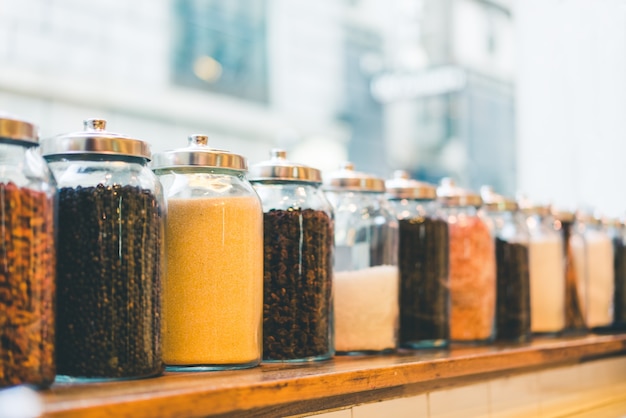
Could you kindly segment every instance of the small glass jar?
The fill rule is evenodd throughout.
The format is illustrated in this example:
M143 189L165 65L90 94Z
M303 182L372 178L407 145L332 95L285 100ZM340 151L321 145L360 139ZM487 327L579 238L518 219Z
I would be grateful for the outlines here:
M570 334L583 334L587 332L586 317L586 310L587 276L585 264L584 249L584 239L576 220L575 213L571 211L555 209L553 212L555 219L555 228L562 234L564 245L565 273L565 296L566 318L565 333Z
M123 135L107 132L105 120L91 119L84 122L84 131L61 135L42 141L42 152L57 180L59 189L59 223L57 317L57 368L62 380L85 379L127 379L159 375L163 369L161 349L161 278L163 267L164 202L160 183L148 167L150 152L146 142Z
M496 286L496 267L494 239L483 215L479 210L482 204L480 195L472 191L458 187L450 178L443 178L437 190L438 197L447 220L449 229L450 290L451 296L450 337L453 342L466 343L482 343L491 342L495 336Z
M334 301L335 323L335 346L337 354L362 354L392 352L397 348L397 339L399 310L398 295L399 276L397 264L398 240L398 223L394 212L384 196L385 189L384 180L375 176L355 171L352 163L344 163L341 168L325 179L324 188L327 197L333 206L335 215Z
M622 220L615 218L605 220L607 232L613 243L614 263L614 287L613 310L613 327L616 329L626 329L626 229Z
M531 337L531 323L529 261L529 234L525 219L519 209L517 202L494 193L490 186L482 186L481 195L485 212L490 221L489 224L495 237L496 259L496 339L502 341L527 342Z
M526 217L526 221L530 235L529 258L529 268L531 303L531 329L534 334L556 335L564 331L566 314L565 303L566 288L565 283L565 266L563 237L555 227L555 222L548 205L527 205L522 209Z
M55 182L45 162L38 153L38 134L35 125L8 114L0 113L0 283L0 371L0 388L23 384L45 387L54 382L55 372L54 334L55 330L55 296L56 276L55 267L56 195Z
M586 307L586 323L588 328L609 327L613 322L614 272L614 256L612 240L607 231L603 226L601 219L590 214L580 212L577 217L578 226L584 240L584 253L581 246L575 246L574 250L578 256L584 259L584 267L587 276L585 297L583 303Z
M163 185L168 206L166 227L167 271L164 288L164 360L169 371L196 371L247 368L260 364L262 337L263 262L263 214L260 200L246 177L247 164L244 157L208 146L208 137L203 135L191 135L187 147L155 154L153 168Z
M308 361L329 359L334 353L332 299L332 258L334 245L332 208L321 189L322 178L319 170L286 160L285 150L271 150L271 159L252 166L249 177L262 202L264 215L263 350L263 361Z
M448 224L442 216L440 206L436 199L436 186L411 179L406 171L395 171L393 179L386 181L387 197L395 211L399 222L399 254L398 259L400 279L400 311L399 346L409 348L436 348L447 347L449 343L449 317L450 303L449 280L449 237Z

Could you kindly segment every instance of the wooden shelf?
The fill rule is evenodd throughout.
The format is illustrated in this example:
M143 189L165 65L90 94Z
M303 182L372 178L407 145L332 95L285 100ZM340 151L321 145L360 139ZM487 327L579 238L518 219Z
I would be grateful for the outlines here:
M362 357L339 357L325 362L301 364L269 364L246 370L193 373L167 373L158 378L130 381L82 384L55 384L51 389L40 392L43 398L46 416L81 417L132 417L243 416L284 416L409 395L503 375L581 362L600 357L626 354L626 334L619 334L563 339L538 339L527 345L507 346L457 347L441 352L403 351L393 355Z

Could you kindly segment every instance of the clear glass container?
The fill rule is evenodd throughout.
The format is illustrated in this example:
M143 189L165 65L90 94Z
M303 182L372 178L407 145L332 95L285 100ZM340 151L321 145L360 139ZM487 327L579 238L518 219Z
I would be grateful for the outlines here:
M566 290L564 248L563 236L555 227L554 218L548 205L528 205L521 209L526 216L526 222L530 235L529 257L530 261L529 268L531 300L531 328L533 333L540 334L556 335L564 331L566 322L566 313L565 302Z
M23 384L46 387L55 380L55 316L56 256L55 252L56 240L56 190L53 178L45 162L38 152L38 134L35 125L8 114L0 113L0 283L0 388Z
M481 195L485 212L490 221L489 224L495 237L496 259L496 339L501 341L528 342L531 338L531 321L529 263L529 246L530 238L524 215L520 211L516 201L494 193L490 186L482 186Z
M159 375L163 369L161 345L161 302L165 205L159 181L148 167L150 152L147 142L106 131L106 121L98 119L84 121L84 131L60 135L42 141L42 152L57 180L59 189L59 226L57 306L57 364L60 380L87 379L128 379Z
M609 327L613 322L614 275L614 258L613 243L611 237L599 218L589 213L579 212L577 216L577 223L584 240L584 252L582 247L575 246L574 250L583 261L583 268L587 276L585 297L582 304L586 306L586 326L591 329Z
M397 348L397 340L399 313L398 291L399 279L397 262L398 250L398 223L394 211L385 198L385 186L382 178L355 171L352 163L344 163L341 168L325 179L324 188L327 197L333 206L335 215L334 302L335 324L335 346L337 354L362 354L392 352Z
M480 195L472 191L458 187L450 178L443 178L437 190L438 198L442 205L443 213L448 222L449 232L450 290L451 296L450 337L453 342L466 343L482 343L491 342L495 336L496 286L496 265L494 239L483 214L479 209L483 203Z
M399 224L399 252L398 261L400 277L400 305L399 346L410 348L436 348L447 347L449 343L449 320L450 302L449 279L449 234L447 222L442 215L440 205L436 198L436 186L411 179L406 171L396 171L393 179L386 180L386 195L395 211Z
M565 291L566 323L564 332L568 334L583 334L587 332L586 315L587 275L585 264L585 241L580 226L576 221L575 213L568 210L554 209L553 213L555 218L555 228L562 234L564 245L565 273Z
M307 361L328 359L334 354L332 298L332 261L334 244L332 208L321 189L322 178L319 170L286 160L286 151L276 149L271 151L271 159L252 166L249 177L263 204L264 220L263 346L263 361Z
M616 218L606 219L605 225L607 232L613 243L614 263L614 287L613 310L613 328L622 330L626 329L626 229L622 220Z
M246 177L247 164L244 157L226 151L210 148L207 135L191 135L187 147L155 154L153 168L163 185L168 206L168 215L166 224L167 270L164 287L164 320L163 353L167 369L177 371L196 371L243 368L257 366L261 360L263 297L263 214L260 200Z

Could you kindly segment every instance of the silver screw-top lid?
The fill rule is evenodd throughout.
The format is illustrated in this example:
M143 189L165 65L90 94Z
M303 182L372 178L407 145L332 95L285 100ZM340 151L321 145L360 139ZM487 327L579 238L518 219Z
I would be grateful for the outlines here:
M437 199L436 186L431 184L411 179L408 172L404 170L398 170L393 173L393 178L385 181L386 193L389 199L409 199L432 200Z
M94 154L128 156L144 158L148 160L151 158L150 145L145 141L130 137L124 134L113 133L106 130L106 120L102 119L88 119L84 121L84 130L77 132L65 134L61 134L51 138L47 138L41 141L41 151L43 156L64 155Z
M507 198L499 194L495 193L492 186L486 185L481 186L480 193L483 201L483 205L488 211L501 212L509 212L518 210L519 208L518 204L515 200Z
M354 191L377 192L385 192L385 183L383 179L370 174L355 171L353 162L345 162L340 165L340 169L332 173L324 180L324 189L330 191Z
M4 112L0 112L0 140L8 140L36 144L38 143L38 131L37 126L16 116Z
M319 184L323 181L320 170L300 164L294 163L286 159L287 154L285 150L279 149L272 149L270 152L270 160L261 162L250 167L248 178L252 182L275 181L284 181L305 182Z
M453 207L471 206L480 207L483 203L480 195L471 190L462 188L457 186L454 180L448 177L444 177L440 182L439 187L437 187L437 198L444 206Z
M188 137L188 146L186 147L153 154L152 169L160 169L182 167L195 167L218 168L240 171L247 171L247 165L246 160L243 156L226 151L211 148L208 143L208 136L204 135L195 134Z

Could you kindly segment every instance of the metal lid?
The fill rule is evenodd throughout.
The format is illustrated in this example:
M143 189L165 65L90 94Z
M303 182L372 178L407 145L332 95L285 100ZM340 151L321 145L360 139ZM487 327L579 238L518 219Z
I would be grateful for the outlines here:
M524 214L531 215L547 216L552 213L552 209L551 205L547 204L531 203L527 201L522 204L522 202L518 202L520 209Z
M559 208L553 208L552 211L553 216L558 220L562 222L574 222L576 216L575 212L572 211L567 209Z
M153 154L152 169L159 169L179 167L196 167L219 168L241 171L246 171L247 165L245 158L240 155L231 153L224 150L213 149L208 144L208 136L204 135L195 134L188 137L188 146L186 147Z
M601 225L602 221L602 217L598 214L591 211L585 210L578 210L575 214L576 220L584 223L590 225L596 226Z
M270 160L261 162L250 167L248 178L251 182L270 181L286 181L307 182L319 184L322 182L322 179L320 170L292 162L286 159L286 151L281 149L272 149L270 152Z
M443 205L451 207L469 206L480 207L482 204L482 199L480 195L471 190L458 187L453 179L446 177L441 180L438 188L437 186L437 198Z
M393 178L385 181L385 185L388 198L397 199L414 199L431 200L436 199L436 186L431 184L411 179L408 172L403 170L398 170L393 173Z
M9 113L0 112L0 139L11 140L25 142L34 144L38 144L38 131L37 126L16 116L8 114Z
M106 131L106 120L100 119L88 119L84 121L84 130L77 132L65 134L61 134L54 137L42 140L41 145L42 156L63 155L95 154L129 156L145 158L149 160L151 156L149 144L145 141L133 138L123 134L119 134Z
M609 218L603 218L602 221L605 226L611 228L622 228L625 226L624 223L624 219L613 217Z
M324 180L324 189L331 191L355 191L378 192L385 192L385 184L384 180L373 175L355 171L353 163L349 162L345 162L340 165L339 170L332 173Z
M494 192L493 187L488 185L485 185L481 187L480 193L483 201L483 206L489 211L507 212L519 210L519 206L515 200L507 198Z

